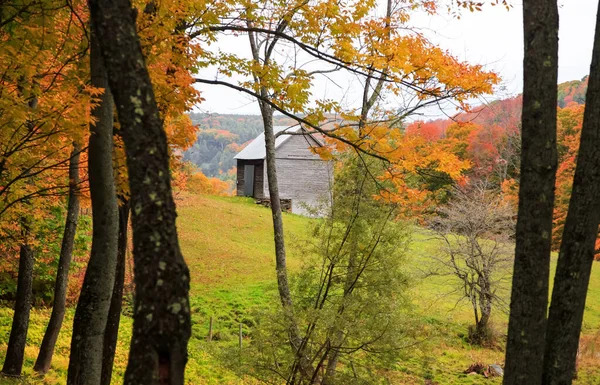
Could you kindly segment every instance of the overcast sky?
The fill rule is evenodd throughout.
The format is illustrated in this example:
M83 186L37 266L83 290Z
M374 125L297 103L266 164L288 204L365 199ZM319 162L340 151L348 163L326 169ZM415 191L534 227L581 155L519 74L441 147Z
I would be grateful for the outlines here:
M504 88L493 98L510 96L520 93L522 88L522 64L523 48L521 3L514 1L514 6L509 12L501 7L486 6L483 12L465 13L460 20L449 17L437 17L433 18L423 15L413 17L413 22L424 30L431 41L443 48L447 49L461 60L481 64L501 75ZM598 4L598 0L559 0L560 19L559 40L559 82L580 79L589 72L596 14ZM223 87L203 85L199 87L205 100L197 109L203 112L229 114L259 114L257 103L249 97ZM319 96L337 97L336 86L320 81L313 92ZM226 45L235 49L247 45L247 38L241 41L231 38ZM343 95L347 99L346 103L354 103L347 90ZM214 78L214 71L209 70L201 75ZM351 83L353 79L337 79L342 83Z

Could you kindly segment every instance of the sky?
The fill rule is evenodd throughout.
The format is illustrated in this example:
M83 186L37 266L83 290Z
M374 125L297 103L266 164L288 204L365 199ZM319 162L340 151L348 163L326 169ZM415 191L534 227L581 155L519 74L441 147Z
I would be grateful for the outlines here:
M513 8L509 11L502 7L485 6L483 11L473 13L465 12L459 20L448 16L431 17L423 14L413 16L413 21L433 43L447 50L460 59L471 63L484 65L486 69L493 70L501 76L502 82L495 95L489 96L489 100L516 95L522 91L523 39L521 1L512 1ZM589 73L598 0L559 0L559 82L580 79ZM225 114L259 114L257 103L251 97L221 86L198 85L205 100L194 111ZM349 77L333 77L335 82L317 80L312 92L318 97L342 98L346 104L350 105L356 102L352 88L356 81ZM230 38L221 43L223 49L232 50L246 49L247 44L246 37ZM199 75L209 78L215 78L215 69L207 69Z

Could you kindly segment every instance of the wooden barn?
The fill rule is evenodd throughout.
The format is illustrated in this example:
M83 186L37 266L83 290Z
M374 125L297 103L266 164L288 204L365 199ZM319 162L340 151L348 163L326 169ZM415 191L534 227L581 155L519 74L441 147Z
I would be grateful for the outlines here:
M291 212L305 214L305 205L314 205L320 200L328 197L333 175L331 162L325 161L311 151L311 147L321 146L320 141L312 135L281 135L276 138L276 164L279 190L281 199L291 201ZM266 155L264 134L261 134L233 158L237 160L237 196L250 196L259 199L269 199L269 194L266 167ZM302 130L299 126L291 129L285 126L277 126L273 128L276 133L287 129L287 132L298 133Z

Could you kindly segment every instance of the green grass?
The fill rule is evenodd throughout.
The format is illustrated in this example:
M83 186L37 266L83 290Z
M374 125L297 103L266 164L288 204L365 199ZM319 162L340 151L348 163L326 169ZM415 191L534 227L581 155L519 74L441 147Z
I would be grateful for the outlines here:
M255 204L251 199L227 197L197 196L182 193L177 201L179 236L183 253L190 267L191 281L192 337L189 344L190 359L187 368L187 384L254 384L252 379L239 377L221 364L216 357L222 349L237 345L238 324L242 323L247 344L257 321L254 317L255 311L278 301L275 283L274 249L270 210ZM485 349L468 345L463 338L472 319L471 311L466 304L456 305L457 295L441 295L449 291L450 282L440 278L418 279L415 274L415 283L412 293L423 332L427 337L418 347L406 352L406 358L399 362L393 374L394 384L422 384L428 379L439 385L500 384L500 380L466 375L462 372L473 362L503 363L503 351L496 349ZM73 310L69 312L59 339L51 370L44 380L33 375L32 368L49 314L48 309L34 309L31 321L23 380L0 379L0 384L63 384L66 377ZM595 340L600 324L600 269L594 266L584 323L584 332L590 340L590 350L600 350L600 337ZM408 269L415 270L421 265L425 257L436 252L437 246L430 233L421 229L415 229L408 258ZM123 316L121 325L113 383L120 383L126 366L128 341L131 335L131 319ZM310 219L285 213L284 220L288 245L304 238ZM596 369L599 360L593 354L580 365L580 378L576 384L600 384L600 370ZM6 348L12 315L11 310L0 307L0 355ZM294 253L294 247L288 247L288 267L292 273L300 269L303 257ZM497 311L494 321L495 328L502 334L506 331L507 315ZM212 316L215 341L206 343L209 321Z

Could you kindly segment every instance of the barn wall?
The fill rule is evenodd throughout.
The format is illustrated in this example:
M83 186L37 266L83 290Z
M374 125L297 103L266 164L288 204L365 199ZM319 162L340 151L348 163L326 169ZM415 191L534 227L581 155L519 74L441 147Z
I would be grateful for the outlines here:
M246 161L238 159L236 164L237 170L236 194L238 196L243 196L244 194L244 166Z
M318 144L309 136L295 135L286 140L276 151L276 159L285 158L292 158L320 160L322 159L310 150L310 147L318 147Z
M265 196L264 182L265 174L264 172L265 168L265 161L261 159L255 168L255 172L254 197L257 198L264 198ZM267 190L268 192L268 187Z
M317 155L311 152L309 148L310 144L317 145L312 138L301 136L292 136L276 150L276 163L279 189L281 199L292 199L292 211L296 213L304 213L303 204L315 205L320 200L327 197L333 177L332 164L324 161ZM268 183L265 169L264 174L265 194L268 198Z

